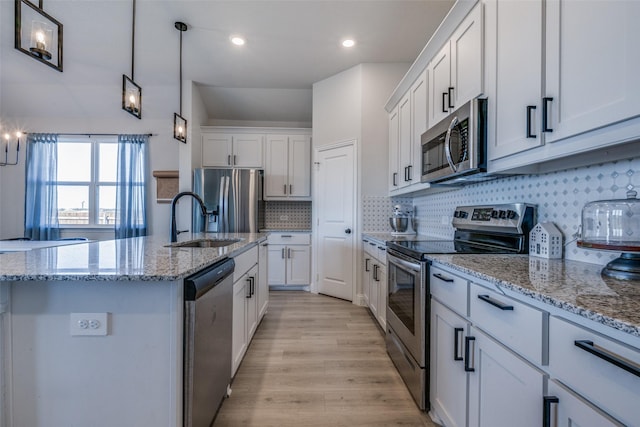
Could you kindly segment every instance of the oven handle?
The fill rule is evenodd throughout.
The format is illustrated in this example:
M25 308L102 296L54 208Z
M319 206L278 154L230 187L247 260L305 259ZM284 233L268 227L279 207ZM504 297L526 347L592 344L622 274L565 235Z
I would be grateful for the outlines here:
M449 165L453 172L457 172L457 167L454 163L452 158L451 147L451 134L456 125L459 123L457 115L452 120L447 130L445 141L445 153L447 161Z
M391 255L388 251L388 259L390 263L395 264L399 266L407 268L411 270L419 273L421 270L421 264L416 262L401 258L396 255Z

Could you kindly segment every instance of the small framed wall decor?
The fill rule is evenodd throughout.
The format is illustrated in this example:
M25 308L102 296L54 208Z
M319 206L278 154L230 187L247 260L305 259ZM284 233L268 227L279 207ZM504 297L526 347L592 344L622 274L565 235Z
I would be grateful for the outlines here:
M61 72L63 71L63 25L54 18L42 10L42 0L40 0L38 6L27 0L15 0L15 48L29 56Z

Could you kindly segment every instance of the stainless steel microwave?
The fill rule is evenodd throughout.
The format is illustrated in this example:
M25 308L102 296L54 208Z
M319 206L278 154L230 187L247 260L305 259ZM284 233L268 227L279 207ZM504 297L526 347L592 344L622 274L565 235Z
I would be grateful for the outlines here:
M425 182L443 184L486 179L487 99L475 99L466 103L447 117L425 132L421 137L422 154L421 163L421 182Z

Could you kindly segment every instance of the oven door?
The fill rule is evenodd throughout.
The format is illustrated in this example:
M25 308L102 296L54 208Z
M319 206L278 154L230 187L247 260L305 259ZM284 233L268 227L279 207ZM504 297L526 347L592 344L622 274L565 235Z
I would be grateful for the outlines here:
M425 293L426 263L408 257L392 250L388 250L388 288L387 311L387 323L394 331L402 343L421 367L425 366L426 345L425 340L425 314L426 298Z

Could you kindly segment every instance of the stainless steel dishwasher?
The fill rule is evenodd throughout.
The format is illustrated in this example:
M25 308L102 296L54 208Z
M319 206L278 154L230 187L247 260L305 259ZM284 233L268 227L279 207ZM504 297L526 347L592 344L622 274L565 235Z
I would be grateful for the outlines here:
M234 260L229 258L219 262L185 279L184 286L184 358L183 427L210 427L227 392L231 379L232 347L232 331L233 281L232 276L235 266Z

